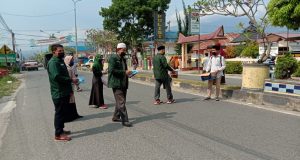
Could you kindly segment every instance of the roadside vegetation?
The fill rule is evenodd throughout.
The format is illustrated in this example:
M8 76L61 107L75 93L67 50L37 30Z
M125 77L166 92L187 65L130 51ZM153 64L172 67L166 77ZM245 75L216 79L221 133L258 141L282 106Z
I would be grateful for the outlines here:
M207 81L201 81L200 79L200 75L199 77L199 81L195 80L191 80L176 78L172 78L172 80L175 84L178 83L183 82L192 86L197 87L207 87L208 84ZM238 90L242 88L239 86L228 85L224 84L226 85L221 85L221 89L230 90ZM147 74L138 74L134 77L137 79L144 79L142 78L149 79L153 79L154 81L154 79L153 75Z
M278 57L275 69L275 77L278 79L287 79L291 78L291 75L295 73L297 71L298 67L298 63L296 59L289 53L287 53L282 57Z
M0 98L4 97L5 96L9 96L20 86L21 82L16 78L10 75L6 75L8 76L0 77ZM7 82L11 81L11 83L9 83Z
M295 77L300 77L300 60L298 63L298 67L296 71L293 75Z

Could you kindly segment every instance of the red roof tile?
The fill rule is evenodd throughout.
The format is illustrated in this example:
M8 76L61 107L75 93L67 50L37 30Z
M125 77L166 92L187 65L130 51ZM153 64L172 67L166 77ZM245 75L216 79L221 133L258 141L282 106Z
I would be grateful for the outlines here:
M222 45L220 46L228 46L232 40L239 36L241 34L235 33L228 33L224 35L225 39L221 39L217 41ZM201 42L200 43L200 49L207 49L208 46L211 46L215 44L215 41L211 40L207 40L209 41ZM193 50L199 50L199 44L195 44L192 49Z
M224 35L224 30L223 26L220 26L216 31L210 34L197 35L186 37L182 34L181 33L179 34L178 43L182 44L185 43L189 43L203 41L218 39L222 39L225 38Z

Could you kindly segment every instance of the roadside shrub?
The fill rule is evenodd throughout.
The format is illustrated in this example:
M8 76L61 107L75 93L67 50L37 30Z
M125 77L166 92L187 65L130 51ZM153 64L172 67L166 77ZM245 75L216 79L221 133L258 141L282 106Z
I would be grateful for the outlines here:
M259 47L257 43L255 42L248 42L246 46L243 50L241 54L242 57L249 57L254 58L258 57L259 53Z
M290 78L293 73L296 72L296 71L298 67L298 63L296 59L289 53L287 53L282 57L278 57L275 67L275 78L280 79L285 79Z
M235 58L236 56L234 52L234 47L232 46L227 46L226 48L226 52L224 53L226 53L225 57L228 58Z
M294 74L293 75L293 76L298 77L300 77L300 60L298 63L298 67Z
M243 70L243 67L241 62L235 61L228 61L226 62L226 66L225 73L228 74L241 74Z
M233 57L237 57L241 56L242 51L246 48L246 45L241 44L241 45L234 46L232 55L230 56Z
M18 66L14 66L13 68L12 66L12 71L10 72L15 73L20 73L20 68Z

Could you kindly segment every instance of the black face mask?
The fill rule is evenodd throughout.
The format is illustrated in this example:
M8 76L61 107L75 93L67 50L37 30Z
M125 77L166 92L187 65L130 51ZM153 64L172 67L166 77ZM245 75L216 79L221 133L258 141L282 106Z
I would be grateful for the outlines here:
M69 64L70 68L71 67L74 65L74 61L71 61Z
M63 59L65 55L64 52L60 52L62 53L58 53L58 58Z
M127 54L125 52L121 52L120 56L123 57Z
M216 56L218 54L216 52L212 52L212 55Z

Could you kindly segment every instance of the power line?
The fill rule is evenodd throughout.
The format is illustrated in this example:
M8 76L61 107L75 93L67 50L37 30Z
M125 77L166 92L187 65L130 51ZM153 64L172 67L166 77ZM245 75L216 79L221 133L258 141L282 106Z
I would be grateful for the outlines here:
M20 35L27 36L36 37L49 38L49 36L45 36L33 35L27 34L15 33L16 35Z
M11 33L12 33L11 29L10 29L3 18L1 14L0 15L0 22L5 29L6 30L10 32Z
M42 15L29 15L15 14L4 12L0 12L4 15L15 16L21 17L36 18L46 17L60 15L66 14L71 12L74 10L67 10L67 11L50 14Z

